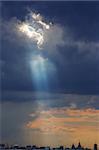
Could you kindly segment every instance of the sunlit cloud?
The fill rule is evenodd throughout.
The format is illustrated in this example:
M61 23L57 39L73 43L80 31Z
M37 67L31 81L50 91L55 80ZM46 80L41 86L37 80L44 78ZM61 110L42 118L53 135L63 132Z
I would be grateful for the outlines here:
M66 47L65 50L68 50L68 47L76 48L77 49L82 53L85 51L87 51L94 54L95 52L95 55L98 51L99 47L99 41L93 41L79 40L75 40L75 36L76 35L72 36L73 33L71 33L69 28L67 25L65 28L59 23L52 22L46 19L48 21L45 21L45 17L40 14L41 13L36 13L32 11L30 13L26 15L24 21L22 21L16 18L16 17L11 19L9 22L5 21L5 23L2 19L2 24L3 30L0 31L2 35L2 37L4 33L6 39L13 42L13 43L18 41L17 45L25 45L31 47L34 51L34 47L37 46L37 49L40 50L44 50L55 53L56 54L57 47L60 46L64 46ZM59 54L58 57L61 57ZM65 34L65 38L64 36Z
M36 31L36 29L27 24L24 23L19 26L19 30L22 32L27 36L29 36L27 37L31 39L36 42L37 42L37 43L39 49L41 45L42 45L44 41L43 37L43 33L42 32Z
M29 18L27 19L23 22L20 21L17 25L18 33L19 31L21 35L23 33L24 36L28 38L26 39L29 40L29 38L32 42L33 41L32 45L36 44L38 49L47 49L45 48L49 49L49 48L53 49L57 47L57 45L62 45L64 44L63 37L63 31L62 27L58 26L60 25L52 24L51 22L47 23L43 20L45 20L43 16L42 17L40 13L36 13L32 12L29 14ZM57 37L56 35L57 32Z
M50 25L42 21L43 18L42 17L40 14L33 13L32 16L33 19L35 20L41 25L45 28L48 29L50 29L51 22Z
M96 142L98 143L99 136L98 131L99 133L99 110L93 109L92 108L86 109L78 109L64 108L51 108L44 110L44 106L43 109L39 109L41 110L30 114L31 120L27 122L24 128L25 128L25 130L32 132L31 137L34 132L35 132L39 134L45 139L46 137L49 138L55 136L55 138L54 142L58 140L59 136L62 141L62 143L66 144L66 140L70 138L70 142L67 142L68 144L72 141L73 143L77 143L80 140L84 145L91 146ZM53 143L54 144L52 141L51 144ZM32 119L33 117L33 121ZM50 142L49 143L50 145Z
M20 23L18 26L19 31L25 34L23 35L26 36L35 42L36 42L38 48L41 49L41 48L44 43L45 34L46 30L49 30L50 29L50 25L52 24L48 24L43 21L42 20L42 16L39 14L38 14L31 12L30 16L31 20L27 20L23 23Z
M98 126L99 120L99 110L91 109L92 108L86 109L81 109L59 108L61 109L55 108L51 108L48 110L43 110L38 113L39 114L37 118L35 120L31 121L28 122L26 126L31 129L38 129L44 133L49 133L47 134L54 133L59 133L57 132L64 134L64 131L69 132L76 132L80 129L78 128L83 128L85 131L87 127L89 131L91 128L94 131L99 130ZM30 114L31 117L33 117L37 114L32 113L34 114Z

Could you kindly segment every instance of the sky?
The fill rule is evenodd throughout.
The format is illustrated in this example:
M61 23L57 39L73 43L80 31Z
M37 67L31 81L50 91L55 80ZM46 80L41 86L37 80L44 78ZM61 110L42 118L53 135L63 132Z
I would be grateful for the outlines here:
M2 1L0 4L1 13L0 20L0 25L1 45L0 49L1 57L0 55L1 78L1 93L0 104L1 112L0 119L2 123L0 125L0 139L2 143L17 144L35 144L39 146L57 146L61 145L66 146L71 146L73 143L76 144L80 141L83 146L87 146L92 148L94 143L99 144L99 70L99 2L97 1L56 1L45 1L41 2L37 1Z

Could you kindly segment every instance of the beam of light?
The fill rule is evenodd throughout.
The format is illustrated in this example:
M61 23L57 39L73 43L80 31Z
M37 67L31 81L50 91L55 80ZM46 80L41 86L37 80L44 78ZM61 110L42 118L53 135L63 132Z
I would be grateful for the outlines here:
M44 22L41 15L39 14L38 14L31 12L30 17L29 19L24 22L20 22L22 23L18 24L18 28L19 32L25 33L24 34L25 36L32 40L36 43L38 48L41 49L41 48L44 43L45 38L44 40L46 30L49 30L51 25L51 23L48 24Z
M38 90L47 89L48 87L47 71L47 67L46 66L48 62L48 58L44 58L40 55L36 55L38 56L34 56L33 59L32 61L31 59L30 66L31 64L33 82L35 85L34 85L37 91Z
M52 34L52 25L50 22L49 24L44 21L43 17L39 14L31 12L29 15L29 18L23 22L20 22L18 25L18 30L22 35L22 32L25 38L26 36L27 40L33 41L33 45L35 43L37 45L38 49L42 49L42 48L47 41L47 37L48 35L50 36L48 32L51 32ZM33 82L36 85L34 85L37 90L46 89L48 90L48 79L51 73L55 71L54 69L55 69L54 65L46 58L44 58L44 57L40 55L40 51L38 55L34 55L31 61L30 66L31 66Z
M55 33L59 31L57 27L58 26L52 27L52 23L46 23L43 17L38 13L30 12L30 13L27 17L27 18L24 22L20 21L17 26L19 28L17 28L20 34L23 34L22 38L26 38L26 40L31 42L37 46L36 48L46 50L44 49L45 44L47 46L46 49L48 48L48 50L50 46L47 45L48 39L50 44L51 42L53 46L54 44L53 45L54 38L57 42L55 42L55 45L57 45L58 40L57 40L56 36L55 39L53 36L53 30L56 31ZM32 60L29 61L31 61L30 65L32 73L33 83L36 89L39 90L43 89L43 88L48 90L48 86L49 78L52 78L52 73L54 73L56 68L53 63L46 58L40 55L41 52L39 50L38 54L39 52L38 56L37 54L33 56ZM52 43L51 41L52 39ZM35 47L34 45L33 47Z
M31 74L32 76L33 82L35 89L35 90L39 91L46 90L44 91L49 91L50 87L50 85L49 80L54 77L56 78L56 68L54 64L47 58L46 58L43 56L39 54L36 54L31 58L30 63Z

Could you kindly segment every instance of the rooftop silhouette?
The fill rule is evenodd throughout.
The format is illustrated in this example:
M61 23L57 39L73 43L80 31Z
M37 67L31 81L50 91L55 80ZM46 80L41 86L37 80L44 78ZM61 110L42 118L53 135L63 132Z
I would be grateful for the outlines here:
M15 145L1 144L0 145L0 150L6 150L4 149L8 150L12 149L10 150L18 150L16 149L21 150L92 150L90 148L84 147L82 146L80 142L79 141L77 148L73 143L71 147L66 147L62 146L56 147L51 148L50 146L45 146L39 147L35 145L29 145L23 146ZM98 145L95 143L93 146L93 150L98 150Z

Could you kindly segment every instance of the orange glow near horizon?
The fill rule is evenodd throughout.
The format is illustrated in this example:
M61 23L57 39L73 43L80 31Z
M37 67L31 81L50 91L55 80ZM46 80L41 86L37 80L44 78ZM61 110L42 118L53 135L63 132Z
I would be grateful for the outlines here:
M39 114L37 118L32 121L27 122L27 123L25 127L26 129L31 131L31 137L33 132L34 135L34 132L41 136L41 137L46 140L43 140L42 145L44 142L44 145L55 145L56 142L54 141L58 141L59 144L64 145L68 144L69 145L73 143L77 143L80 140L83 145L86 146L92 147L95 142L98 144L99 142L99 110L89 108L87 109L72 109L68 108L68 109L64 107L65 108L52 108L48 110L41 110L39 113L37 112ZM30 114L31 117L35 117L36 113L34 114ZM38 143L37 141L34 142ZM65 139L69 138L68 139L68 140Z

